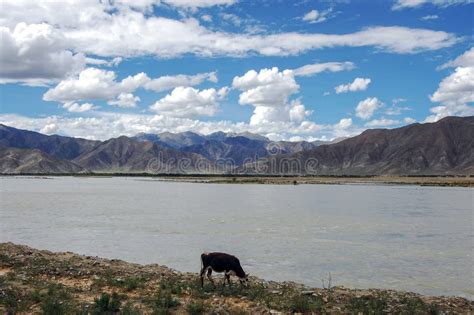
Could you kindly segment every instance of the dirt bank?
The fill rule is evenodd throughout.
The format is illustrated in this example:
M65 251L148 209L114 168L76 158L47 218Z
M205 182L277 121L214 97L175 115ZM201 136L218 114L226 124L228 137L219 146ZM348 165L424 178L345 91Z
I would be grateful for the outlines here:
M215 289L209 283L201 290L196 273L182 273L158 264L142 265L70 253L55 253L10 243L0 243L0 313L12 313L25 314L36 313L59 314L222 314L277 314L281 313L350 314L390 314L394 313L413 314L465 314L474 313L474 303L459 297L436 297L419 295L414 293L374 289L366 290L348 289L343 287L309 288L290 282L279 283L266 281L252 277L250 288L243 288L235 282L231 287L222 287L220 278Z

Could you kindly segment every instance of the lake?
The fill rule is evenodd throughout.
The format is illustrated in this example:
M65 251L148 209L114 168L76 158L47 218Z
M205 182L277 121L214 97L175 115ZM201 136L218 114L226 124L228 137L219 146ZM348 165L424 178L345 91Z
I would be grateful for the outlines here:
M333 284L356 288L390 288L436 295L458 295L474 299L472 259L474 248L474 212L473 208L474 190L470 188L461 188L377 185L310 185L206 184L162 181L157 179L125 177L105 178L73 177L0 177L0 242L7 241L55 251L68 251L141 263L159 263L183 271L199 272L200 266L200 253L207 251L222 251L234 254L239 257L245 270L251 274L269 280L290 280L320 287L330 272Z

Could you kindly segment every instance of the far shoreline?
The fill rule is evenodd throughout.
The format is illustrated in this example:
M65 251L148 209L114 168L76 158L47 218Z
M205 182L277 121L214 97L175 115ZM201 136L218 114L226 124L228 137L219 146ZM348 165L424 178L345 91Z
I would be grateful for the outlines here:
M73 174L69 173L65 174L44 174L27 173L23 174L0 174L1 177L82 177L100 178L123 177L150 178L158 179L163 181L197 183L220 184L259 184L282 185L316 184L323 185L364 184L385 185L405 185L426 186L449 187L474 187L474 175L359 175L272 175L232 174L161 174L139 173L91 173Z

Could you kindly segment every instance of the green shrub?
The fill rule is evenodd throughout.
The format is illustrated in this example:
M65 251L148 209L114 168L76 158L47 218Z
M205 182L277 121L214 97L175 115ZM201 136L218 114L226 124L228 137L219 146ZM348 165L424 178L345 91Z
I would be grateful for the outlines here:
M154 301L153 308L153 314L169 314L171 309L176 307L180 304L178 300L173 297L170 291L171 290L164 289L160 289L157 294Z
M323 304L321 299L317 297L302 295L293 295L287 302L286 308L293 313L304 313L321 312Z
M388 305L387 297L383 295L379 296L372 297L374 296L353 297L349 302L349 307L352 314L357 314L361 313L365 315L367 314L370 315L381 314L386 313L386 309Z
M192 315L197 315L202 314L206 311L207 307L207 305L201 300L197 300L199 301L194 301L188 304L186 307L187 312Z
M107 293L102 293L100 297L95 299L94 304L92 308L92 314L113 314L117 313L120 309L121 302L121 298L115 291L111 296Z

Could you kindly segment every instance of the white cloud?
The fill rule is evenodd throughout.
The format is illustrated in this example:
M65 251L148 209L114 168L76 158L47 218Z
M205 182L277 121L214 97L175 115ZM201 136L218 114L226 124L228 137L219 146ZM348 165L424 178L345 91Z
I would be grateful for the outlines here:
M288 98L299 90L299 86L296 82L292 70L279 71L276 66L271 69L262 69L258 72L251 70L240 77L234 77L232 87L242 91L239 97L239 103L242 105L251 105L255 107L254 112L250 120L250 124L256 125L263 124L267 124L274 121L290 121Z
M45 85L63 78L68 75L79 70L85 66L85 58L83 54L75 54L67 49L67 41L64 37L61 32L46 24L32 24L18 23L12 31L6 27L0 27L0 45L1 49L0 60L0 83L20 83L28 85Z
M123 60L124 59L120 57L116 57L110 60L106 60L97 58L93 58L87 57L86 60L86 64L91 65L101 66L114 67L119 65Z
M154 91L159 92L171 89L180 86L194 86L198 85L207 80L211 82L216 83L218 80L215 72L209 72L207 73L201 73L194 75L182 75L166 76L162 76L158 78L149 80L144 86L145 89Z
M86 68L76 77L72 77L62 81L55 87L48 90L43 96L43 100L48 101L70 102L84 100L112 100L122 92L127 92L134 91L133 87L130 87L132 79L128 79L122 84L116 81L116 74L112 71L95 68ZM129 86L129 90L125 91L124 86Z
M355 68L355 65L351 62L329 62L325 63L318 63L305 65L293 70L295 76L312 76L312 75L327 71L332 72L337 72L351 70Z
M78 113L82 113L94 109L95 107L94 105L90 103L86 103L80 104L73 102L65 102L62 107L66 109L70 112ZM45 132L48 133L50 132Z
M454 115L466 116L469 115L474 115L474 107L467 104L474 102L474 67L457 67L454 72L441 81L438 88L430 97L431 102L440 102L442 105L430 108L430 111L434 114L427 117L425 121L436 121L444 117Z
M441 105L433 107L429 110L432 114L424 120L428 122L434 122L444 117L453 115L464 116L474 115L474 106L470 105L474 100L474 47L470 49L455 59L443 65L442 68L452 67L456 67L453 73L444 78L440 83L437 90L430 96L430 101L441 103Z
M50 124L47 124L39 130L39 132L45 134L49 135L54 134L57 132L58 132L59 128L56 124L52 123L48 123Z
M195 8L193 9L200 8L209 7L223 5L230 5L234 4L237 0L161 0L164 2L168 4L176 7L187 8Z
M205 14L206 15L202 15L201 18L203 21L208 22L212 22L213 19L211 15Z
M460 66L467 67L474 67L474 47L471 47L471 48L455 59L448 62L439 67L439 69L445 69L451 67L456 67Z
M243 21L242 20L239 16L234 14L228 13L221 13L220 15L221 19L237 27L240 27Z
M335 87L336 94L351 92L359 91L363 91L367 89L369 84L371 83L371 79L369 78L362 78L356 77L352 83L351 83L340 85Z
M328 16L332 11L331 9L326 10L324 11L320 11L313 9L304 15L301 19L304 21L311 23L319 23L323 22L327 20Z
M109 106L110 105L115 105L119 107L127 108L131 108L136 107L137 103L141 100L138 96L135 96L131 93L120 93L117 98L116 100L112 100L108 101Z
M390 126L399 125L400 123L400 121L391 119L382 118L380 119L371 120L364 125L367 127L375 128L373 127L386 127Z
M89 112L87 116L77 117L64 116L30 117L15 115L0 115L0 123L22 129L40 131L50 124L55 126L52 132L65 135L90 139L99 139L103 140L122 135L133 136L141 132L150 133L192 131L207 134L220 130L227 132L239 132L243 130L264 135L273 135L276 140L287 139L293 136L318 136L317 138L326 137L330 139L335 137L334 125L317 125L313 123L306 122L296 125L290 122L276 122L272 124L255 126L242 122L220 121L205 121L180 117L173 117L166 115L154 115L115 113L99 111Z
M416 119L414 119L410 117L405 117L404 119L404 123L408 124L412 124L416 122Z
M468 4L474 2L473 0L397 0L395 4L393 5L392 9L397 10L403 9L406 8L414 8L419 7L425 4L430 4L441 7L446 7L454 5Z
M382 102L375 97L369 97L364 100L359 102L356 108L356 116L362 119L366 120L372 117L376 110L380 108L383 104Z
M424 21L433 20L435 20L439 18L439 16L437 15L427 15L420 18L420 19Z
M221 98L217 90L213 88L200 91L190 87L177 87L172 92L156 102L149 108L156 113L172 117L183 117L188 118L198 116L213 116L218 110L218 100Z
M121 107L135 107L140 98L131 94L139 88L143 88L157 92L168 90L180 86L192 86L201 84L205 80L216 82L217 78L214 72L195 74L197 75L186 75L164 76L153 79L149 78L145 73L139 73L133 76L129 76L118 82L115 72L96 68L86 68L75 77L71 77L62 81L56 86L50 89L44 94L43 99L47 101L70 102L74 102L88 100L105 100L110 105L115 105Z
M61 33L65 40L61 41L71 50L101 57L129 57L149 55L167 58L188 54L203 56L245 56L251 54L274 56L296 55L310 50L342 46L358 47L365 46L372 46L384 51L399 53L414 53L427 50L434 50L451 46L458 41L455 35L445 32L394 26L374 26L352 33L343 34L301 33L296 32L264 34L232 33L219 31L202 26L197 19L187 18L179 20L151 15L148 7L157 2L145 0L137 3L129 1L70 1L66 3L59 1L38 0L33 2L18 0L3 0L0 15L0 24L13 29L20 20L28 24L43 23L54 25L54 29ZM180 7L199 7L230 3L234 1L198 1L185 0L167 2Z

